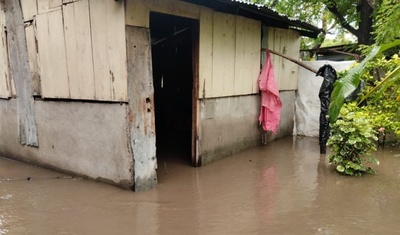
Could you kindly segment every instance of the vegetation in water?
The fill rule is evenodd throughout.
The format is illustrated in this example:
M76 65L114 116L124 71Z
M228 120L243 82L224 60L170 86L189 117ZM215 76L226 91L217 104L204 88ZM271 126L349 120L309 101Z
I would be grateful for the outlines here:
M336 170L339 172L347 175L356 176L366 173L376 173L371 167L364 166L366 162L380 164L371 154L371 152L376 150L376 145L375 141L377 140L376 131L370 121L369 114L358 109L355 103L349 103L344 105L340 112L338 120L333 124L331 124L332 135L326 144L332 148L332 152L328 157L329 163L336 164Z
M332 148L333 153L328 156L329 162L336 165L336 170L347 175L360 175L365 172L370 173L376 172L371 167L367 167L363 164L367 162L379 163L371 154L376 148L377 134L392 134L400 138L400 72L395 72L400 69L400 57L396 54L391 57L382 56L384 57L366 59L362 66L357 65L351 69L352 73L342 74L347 80L343 80L334 85L337 93L333 92L330 112L331 128L332 135L328 141L328 145ZM359 99L345 104L346 96L352 92L356 80L365 82L366 86L364 91L360 94ZM337 103L339 99L342 104Z

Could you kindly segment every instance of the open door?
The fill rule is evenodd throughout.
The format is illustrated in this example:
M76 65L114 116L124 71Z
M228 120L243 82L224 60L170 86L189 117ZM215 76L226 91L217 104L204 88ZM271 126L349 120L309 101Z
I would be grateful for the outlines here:
M150 24L152 51L153 82L154 88L155 116L156 138L157 157L160 167L160 162L177 162L189 165L198 166L196 145L197 139L197 129L198 75L198 37L199 33L198 20L191 19L164 14L152 12L150 16Z

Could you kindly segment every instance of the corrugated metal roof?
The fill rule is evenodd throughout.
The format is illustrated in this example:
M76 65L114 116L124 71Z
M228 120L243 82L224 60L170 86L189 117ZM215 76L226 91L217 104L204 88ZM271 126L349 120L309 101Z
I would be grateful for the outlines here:
M250 1L242 0L232 0L230 1L235 2L248 5L255 6L259 9L261 10L261 9L265 8L269 10L270 11L272 11L277 14L283 17L285 17L289 19L289 20L296 21L301 21L301 20L295 18L289 17L285 15L278 12L271 8L269 8L261 4L257 4ZM304 22L303 20L303 23L307 23L308 22Z
M250 18L260 20L264 25L281 28L290 28L300 32L301 35L311 37L317 37L319 33L323 31L323 30L306 22L283 15L279 13L272 9L262 5L253 3L245 0L182 0L184 1L203 6L209 7L217 11L232 14L239 15Z

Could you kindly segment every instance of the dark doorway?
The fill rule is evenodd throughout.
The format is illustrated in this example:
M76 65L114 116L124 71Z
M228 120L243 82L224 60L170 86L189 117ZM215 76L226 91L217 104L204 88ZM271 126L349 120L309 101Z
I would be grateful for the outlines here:
M192 159L192 145L193 111L193 102L195 95L193 92L194 78L193 60L196 46L195 39L198 29L198 21L186 18L152 12L150 16L150 24L152 47L152 58L155 108L155 115L157 158L160 166L167 161L177 163L190 164Z

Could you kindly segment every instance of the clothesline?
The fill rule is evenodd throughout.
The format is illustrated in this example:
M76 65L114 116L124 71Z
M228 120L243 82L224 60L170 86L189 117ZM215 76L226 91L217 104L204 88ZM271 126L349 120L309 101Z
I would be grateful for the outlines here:
M267 48L263 48L260 50L265 51L269 51L273 54L280 56L290 61L299 65L300 66L301 66L306 69L314 73L317 73L317 70L309 66L302 62L288 56L275 51L271 50Z

